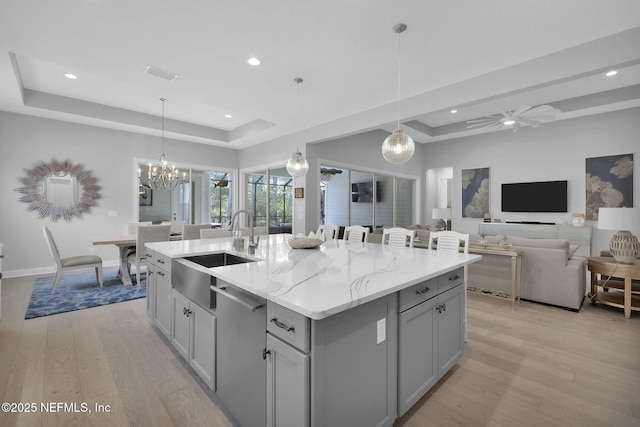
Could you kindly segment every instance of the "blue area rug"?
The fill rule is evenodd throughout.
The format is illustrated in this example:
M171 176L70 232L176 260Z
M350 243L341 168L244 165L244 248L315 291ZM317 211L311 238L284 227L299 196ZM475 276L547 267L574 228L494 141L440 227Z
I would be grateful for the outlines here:
M141 280L142 286L135 286L136 275L132 275L134 286L126 288L117 277L117 268L103 269L103 288L97 283L94 270L83 272L65 274L59 284L55 294L51 295L51 288L54 280L54 276L36 279L34 287L26 314L25 319L33 318L121 302L146 297L146 274Z

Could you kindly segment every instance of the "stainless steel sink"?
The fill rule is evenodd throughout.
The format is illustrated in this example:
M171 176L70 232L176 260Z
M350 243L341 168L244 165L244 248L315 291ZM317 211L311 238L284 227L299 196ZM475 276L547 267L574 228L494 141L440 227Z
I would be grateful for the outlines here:
M243 263L254 262L253 260L226 253L216 253L203 255L198 256L186 257L184 259L195 263L208 268L221 266L232 265Z
M216 278L204 271L201 267L208 268L252 262L253 260L226 253L216 253L175 259L172 262L172 286L182 294L204 308L211 309L215 309L216 305L216 294L209 289L211 285L216 285Z

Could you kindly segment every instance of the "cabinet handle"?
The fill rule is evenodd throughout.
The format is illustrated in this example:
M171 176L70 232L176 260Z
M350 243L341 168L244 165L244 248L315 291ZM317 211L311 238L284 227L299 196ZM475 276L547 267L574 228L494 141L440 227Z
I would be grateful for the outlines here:
M183 307L183 315L187 316L186 315L186 309L187 311L186 307Z
M159 271L155 274L157 274L164 277L166 275L161 271Z
M446 303L444 303L442 304L443 310L444 311L446 311Z
M186 312L185 314L187 318L190 317L190 316L193 312L190 310L185 308Z
M165 263L162 259L158 259L157 262L160 264L165 264Z
M211 291L213 291L228 298L237 303L249 309L250 311L254 312L259 309L263 308L266 304L261 304L253 305L247 302L224 290L224 288L211 285L210 287Z
M456 274L457 275L455 275L451 277L449 277L449 281L454 281L459 279L460 277L460 276Z
M148 253L145 254L146 258L152 259L153 257L153 255Z
M440 305L439 304L436 308L436 309L438 312L439 313L443 312L442 311L442 306Z
M416 290L416 295L419 295L424 294L430 291L430 289L429 287L425 287L425 288L418 290Z
M280 321L275 317L274 317L269 321L275 324L278 327L288 332L293 332L295 331L295 327L292 325L293 326L288 326L284 323Z
M262 354L263 360L267 360L265 359L268 357L266 356L271 354L271 351L266 349L267 348L263 349L263 353Z

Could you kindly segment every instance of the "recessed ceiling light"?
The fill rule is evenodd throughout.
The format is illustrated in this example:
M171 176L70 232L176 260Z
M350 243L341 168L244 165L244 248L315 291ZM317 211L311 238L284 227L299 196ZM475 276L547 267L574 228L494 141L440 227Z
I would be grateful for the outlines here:
M229 119L233 117L231 114L225 114L224 117Z
M79 78L74 74L70 73L65 73L64 76L69 79L74 80Z
M458 110L457 109L453 109L449 112L453 114L454 114L458 112Z
M255 66L259 66L261 63L261 62L258 58L252 57L253 58L249 58L247 62L248 62L249 65Z
M515 124L515 120L511 119L504 121L503 124L509 126L507 125L511 125Z
M606 73L607 78L608 77L610 77L616 75L618 73L617 70L612 70Z

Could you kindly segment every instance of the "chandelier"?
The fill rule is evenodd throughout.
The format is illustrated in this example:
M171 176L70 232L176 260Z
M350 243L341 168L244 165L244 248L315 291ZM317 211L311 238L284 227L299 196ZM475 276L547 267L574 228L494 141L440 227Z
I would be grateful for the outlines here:
M149 187L155 190L172 190L177 186L180 180L178 169L173 166L169 166L166 157L166 153L164 149L164 136L165 118L164 107L166 99L164 98L160 98L162 105L162 132L161 136L162 142L162 149L159 162L154 167L150 162L148 173L148 179ZM183 179L186 179L186 173L183 173Z
M308 171L309 167L308 162L302 153L298 150L299 151L294 152L288 160L286 165L286 169L290 176L295 177L302 177L306 175ZM299 84L303 82L302 78L297 77L293 79L297 86L296 87L297 98L298 104L298 109L300 104L299 97Z
M384 141L382 147L382 155L387 162L394 164L402 164L407 162L413 156L415 149L415 145L413 139L400 128L400 113L399 109L400 99L400 36L407 28L407 24L399 23L392 28L394 32L398 34L398 78L397 87L398 91L397 110L397 128Z

